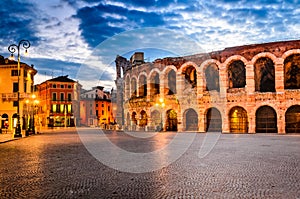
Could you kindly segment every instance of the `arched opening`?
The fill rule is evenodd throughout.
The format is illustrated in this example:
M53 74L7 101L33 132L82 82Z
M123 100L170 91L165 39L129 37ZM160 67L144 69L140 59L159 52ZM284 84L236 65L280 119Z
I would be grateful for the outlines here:
M206 114L206 132L222 132L222 120L221 115L218 109L217 109L213 107L211 108L209 108Z
M167 115L166 128L167 131L177 131L177 113L172 109L171 109L167 111Z
M137 83L135 78L132 78L131 81L131 98L135 98L137 95Z
M193 88L197 86L197 74L196 70L194 66L188 66L182 74L184 75L185 83L186 84L191 85L192 89Z
M156 110L155 110L151 112L151 116L152 126L154 127L156 131L161 131L162 129L162 117L160 112Z
M145 75L141 75L139 79L139 97L143 97L147 96L147 80Z
M270 58L266 57L262 57L257 60L254 65L255 75L255 91L266 92L275 92L275 70L273 61Z
M136 112L133 112L132 115L131 119L132 123L132 125L137 125L137 123Z
M139 126L141 127L145 127L147 124L147 115L145 111L143 109L140 113L140 119Z
M247 133L248 131L248 122L247 113L245 109L241 107L236 106L231 109L229 113L230 125L230 132L235 133Z
M168 74L168 93L166 94L171 95L176 94L176 74L174 70L171 70Z
M295 105L288 108L285 114L285 127L286 133L300 133L300 105Z
M198 115L195 110L190 108L191 109L188 109L185 113L185 118L184 116L185 122L185 127L186 131L197 131L198 129Z
M158 73L154 73L151 77L150 84L150 93L151 95L155 95L160 93L160 82L159 75Z
M300 89L300 54L293 54L285 59L284 64L284 88L287 89Z
M7 114L6 113L2 114L1 118L2 116L1 124L1 128L6 128L6 125L8 125L8 118L9 118Z
M277 116L276 112L272 107L268 106L263 106L259 108L258 108L256 112L256 133L277 133Z
M205 70L206 87L206 90L208 91L217 90L215 91L220 91L219 80L219 70L217 65L215 64L210 64Z
M229 88L244 88L246 84L246 76L245 63L240 60L236 60L229 65L228 70L228 74Z
M17 125L18 115L16 112L14 115L13 113L12 120L13 118L13 122L12 126L15 128Z

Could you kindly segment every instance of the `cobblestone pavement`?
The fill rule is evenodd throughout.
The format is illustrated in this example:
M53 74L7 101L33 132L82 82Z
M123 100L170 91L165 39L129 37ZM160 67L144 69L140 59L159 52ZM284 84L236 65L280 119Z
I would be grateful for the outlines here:
M64 132L52 132L0 144L1 159L0 164L0 198L129 198L300 198L300 135L286 135L264 134L247 135L235 134L222 134L217 143L209 155L201 159L197 156L205 134L197 134L190 148L176 161L170 165L156 171L138 174L122 172L115 170L104 165L89 154L82 143L77 133L73 131ZM150 151L171 141L175 133L159 133L153 138L136 139L121 132L106 132L107 137L114 143L126 150L140 151Z

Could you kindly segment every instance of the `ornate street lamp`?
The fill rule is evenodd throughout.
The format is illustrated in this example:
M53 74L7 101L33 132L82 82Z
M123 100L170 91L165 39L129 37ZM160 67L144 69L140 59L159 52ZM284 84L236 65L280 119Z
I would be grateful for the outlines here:
M13 44L11 44L8 48L8 50L11 54L10 59L13 59L14 55L12 55L16 52L17 52L18 62L18 77L17 79L18 83L17 100L17 124L15 130L14 137L22 137L21 131L20 118L20 104L19 106L20 100L20 46L22 46L25 50L25 54L27 54L27 50L30 46L30 42L27 40L20 40L18 44L19 45Z

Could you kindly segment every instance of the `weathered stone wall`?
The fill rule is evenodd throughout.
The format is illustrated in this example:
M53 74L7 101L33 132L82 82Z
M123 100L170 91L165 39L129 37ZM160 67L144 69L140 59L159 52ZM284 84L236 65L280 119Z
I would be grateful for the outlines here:
M119 99L123 99L123 104L118 106L124 113L124 123L127 129L132 130L144 129L149 130L157 129L157 123L161 122L163 130L194 131L205 132L221 128L223 133L242 133L271 132L286 133L286 127L295 131L300 131L300 113L286 111L292 106L300 106L300 40L292 41L278 42L229 48L220 51L181 57L158 59L151 63L146 63L131 68L127 66L131 70L125 70L122 81L118 80L118 91ZM159 94L154 94L154 88L153 84L155 75L159 75ZM286 121L286 114L290 114L289 121ZM174 121L174 112L178 117ZM145 112L147 118L145 127ZM176 75L169 75L175 72Z

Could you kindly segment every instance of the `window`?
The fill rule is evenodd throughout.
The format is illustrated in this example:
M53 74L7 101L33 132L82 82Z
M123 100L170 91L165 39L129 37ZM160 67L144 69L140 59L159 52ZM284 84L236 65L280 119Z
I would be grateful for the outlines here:
M57 94L56 93L52 93L52 100L55 101L57 100Z
M98 107L98 103L96 103L96 107Z
M13 101L13 107L17 107L18 105L18 101Z
M108 111L110 111L110 106L108 106Z
M18 70L11 70L11 76L18 76Z
M68 101L72 101L72 97L71 93L68 93Z
M60 112L63 113L65 112L65 105L64 104L60 104Z
M27 83L25 81L24 86L24 91L26 94L27 90Z
M24 70L24 77L27 77L27 70Z
M104 115L104 110L102 110L102 115Z
M64 85L60 85L60 88L64 88Z
M51 85L54 87L52 88L56 88L56 84Z
M98 110L96 110L96 116L98 116Z
M60 93L60 101L64 101L64 93Z
M92 110L90 110L90 115L92 115Z
M56 113L60 113L60 109L61 111L60 106L59 104L56 104Z
M15 82L13 84L13 92L18 92L19 89L18 84L19 83Z
M67 111L68 113L72 113L72 106L73 105L69 104L67 106Z
M72 87L72 85L68 85L68 88L71 89Z
M104 107L104 104L102 102L102 107Z

